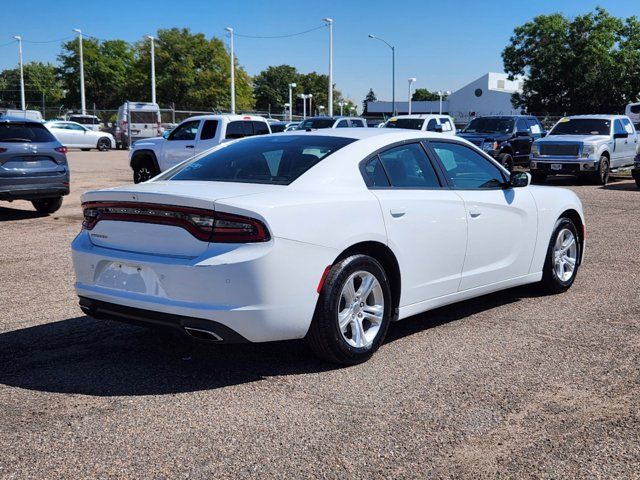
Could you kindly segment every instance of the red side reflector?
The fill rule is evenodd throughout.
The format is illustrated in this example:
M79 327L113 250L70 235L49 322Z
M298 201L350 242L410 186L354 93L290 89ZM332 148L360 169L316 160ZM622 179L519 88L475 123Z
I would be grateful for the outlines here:
M319 283L317 288L317 292L318 294L320 293L322 289L327 276L332 266L333 265L328 265L325 269L322 275Z

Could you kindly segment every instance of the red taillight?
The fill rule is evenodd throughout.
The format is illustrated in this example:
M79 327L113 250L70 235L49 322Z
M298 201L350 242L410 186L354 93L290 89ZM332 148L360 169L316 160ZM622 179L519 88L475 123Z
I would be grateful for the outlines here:
M55 148L55 151L66 155L68 151L67 147L63 146L61 147L59 147Z
M83 204L84 220L82 225L83 229L92 230L100 220L114 220L168 225L183 228L200 240L221 243L248 243L269 241L270 236L266 227L261 221L247 217L202 209L164 205L124 202L91 202Z

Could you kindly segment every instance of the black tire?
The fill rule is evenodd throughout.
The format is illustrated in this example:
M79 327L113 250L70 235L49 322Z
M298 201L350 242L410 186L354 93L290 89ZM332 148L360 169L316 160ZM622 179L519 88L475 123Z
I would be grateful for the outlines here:
M537 171L536 172L535 170L530 172L532 176L532 182L538 184L542 184L546 182L547 176L545 173Z
M512 155L508 153L503 153L498 156L498 160L502 165L504 167L510 172L512 172L513 171L514 163Z
M81 148L81 152L82 151L86 152L92 150L89 148Z
M580 237L576 226L572 220L566 217L562 217L557 221L550 239L543 269L543 277L540 284L542 288L546 293L555 294L567 291L573 283L576 277L580 264L581 254L582 256ZM554 266L555 254L554 247L560 233L566 229L573 233L577 250L577 258L575 267L570 278L564 280L559 277Z
M148 180L154 177L160 173L157 169L152 159L147 156L143 158L138 160L134 158L133 177L134 183L140 183Z
M636 184L639 189L640 187L640 177L639 177L635 179Z
M53 198L47 198L43 199L33 200L32 203L35 209L40 213L46 214L50 214L55 212L60 209L63 199L62 197L55 197Z
M592 177L593 181L596 185L600 185L604 186L608 183L609 179L610 169L609 159L605 156L601 156L600 159L598 170L594 173Z
M102 137L98 140L97 145L97 149L100 151L107 151L111 149L111 141L106 137Z
M307 337L308 345L318 357L330 362L345 365L354 365L368 360L384 341L394 309L389 282L386 273L380 264L372 257L365 255L353 255L337 262L330 270L325 280ZM384 301L383 317L376 335L368 346L358 348L349 344L340 329L338 322L338 313L342 300L342 290L346 282L352 274L363 271L373 275L380 285Z

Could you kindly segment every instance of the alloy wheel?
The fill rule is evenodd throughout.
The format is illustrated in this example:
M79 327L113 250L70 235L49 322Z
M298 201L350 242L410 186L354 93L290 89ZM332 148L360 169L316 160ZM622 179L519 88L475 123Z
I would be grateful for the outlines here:
M342 289L337 315L339 329L344 340L350 345L357 348L367 348L372 345L380 329L384 316L384 298L383 291L379 282L373 274L367 271L357 271L348 277Z
M569 229L565 228L559 232L554 246L553 253L554 270L556 275L561 281L565 282L569 281L574 274L576 268L578 255L578 248L575 235Z

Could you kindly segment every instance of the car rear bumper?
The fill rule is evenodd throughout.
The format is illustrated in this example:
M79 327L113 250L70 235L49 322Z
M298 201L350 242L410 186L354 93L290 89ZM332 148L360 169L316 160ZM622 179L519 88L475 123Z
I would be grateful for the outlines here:
M129 317L142 323L159 324L168 315L175 328L184 328L186 320L197 320L201 328L217 331L219 324L229 329L243 339L252 342L260 342L301 338L306 335L314 312L318 296L316 288L326 266L332 263L339 252L323 247L277 238L263 244L211 244L207 250L196 258L178 258L159 255L143 254L95 246L91 241L87 231L82 231L72 243L72 256L76 277L76 294L83 299L87 313L122 320ZM121 312L103 303L123 307ZM133 313L128 308L142 311Z
M42 198L48 198L68 195L70 191L68 177L64 183L60 182L50 183L46 182L30 183L35 178L25 179L16 179L15 183L11 184L8 180L4 178L0 180L0 200L32 200Z

